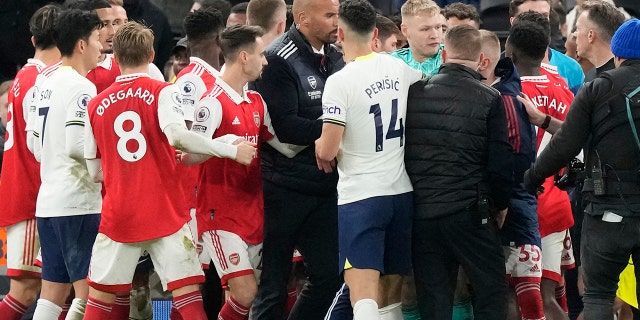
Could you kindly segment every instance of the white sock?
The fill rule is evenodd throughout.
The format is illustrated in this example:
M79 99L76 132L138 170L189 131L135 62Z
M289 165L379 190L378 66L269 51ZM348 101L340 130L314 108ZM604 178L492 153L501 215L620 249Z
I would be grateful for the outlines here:
M375 320L380 318L378 311L378 306L375 300L371 299L362 299L357 301L354 305L353 310L353 316L354 314L353 320Z
M68 312L66 317L65 320L82 320L84 316L85 312L86 304L87 301L82 299L76 298L74 298Z
M38 299L36 308L33 317L34 320L57 320L60 315L62 311L62 307L61 307L50 301L43 299Z
M380 320L403 320L402 310L401 308L401 304L402 303L398 302L379 309Z

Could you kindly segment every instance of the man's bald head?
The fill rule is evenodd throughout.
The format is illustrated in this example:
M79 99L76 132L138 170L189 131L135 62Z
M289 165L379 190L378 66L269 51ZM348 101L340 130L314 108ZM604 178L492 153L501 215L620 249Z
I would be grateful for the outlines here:
M314 48L319 49L323 44L336 42L337 36L337 29L339 4L338 0L294 0L292 9L295 23L298 27L300 31L306 38Z

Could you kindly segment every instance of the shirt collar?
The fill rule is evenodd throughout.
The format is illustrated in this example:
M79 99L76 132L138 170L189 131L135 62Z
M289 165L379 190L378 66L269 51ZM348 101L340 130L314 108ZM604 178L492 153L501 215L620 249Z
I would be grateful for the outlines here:
M139 78L150 78L150 76L148 74L144 73L132 73L134 74L129 74L117 76L115 81L118 82L127 82L132 81Z
M232 101L237 105L241 104L243 102L251 103L252 102L249 98L246 93L246 90L243 90L243 94L241 95L239 94L225 82L220 78L218 78L215 83L215 85L216 85L223 89L223 90Z
M101 67L107 70L111 70L115 61L113 54L107 54L106 53L105 58L102 62L98 63L97 67Z
M190 57L190 62L198 64L205 68L205 70L206 70L214 76L217 77L220 75L220 72L213 67L208 63L202 59L197 57L192 57L194 56Z

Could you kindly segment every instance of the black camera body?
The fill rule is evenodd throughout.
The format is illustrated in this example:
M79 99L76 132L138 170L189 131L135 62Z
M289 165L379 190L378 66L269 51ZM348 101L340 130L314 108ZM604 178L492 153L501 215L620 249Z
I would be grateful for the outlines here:
M564 190L581 185L584 179L585 164L580 160L574 157L565 169L563 175L556 174L555 176L554 183L559 189Z

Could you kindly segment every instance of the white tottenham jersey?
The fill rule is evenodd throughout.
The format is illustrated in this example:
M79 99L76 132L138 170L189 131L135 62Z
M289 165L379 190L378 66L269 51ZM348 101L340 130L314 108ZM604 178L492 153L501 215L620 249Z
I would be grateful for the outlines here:
M101 184L93 182L89 174L84 160L79 161L68 156L66 150L66 138L81 139L73 144L81 143L83 139L82 133L76 137L66 137L67 132L66 128L72 126L83 126L87 118L86 110L89 100L96 95L96 88L89 80L78 74L72 67L62 66L43 82L39 90L39 96L36 105L38 117L34 132L38 139L37 143L41 143L41 176L42 182L39 192L36 207L36 217L52 217L99 213L101 208Z
M344 126L344 133L337 157L339 178L338 187L338 204L345 204L377 196L394 195L412 191L412 187L404 166L404 128L408 90L409 86L422 78L422 73L407 66L403 61L385 54L372 53L366 56L359 57L349 63L341 70L329 77L326 83L322 99L323 105L323 122Z

